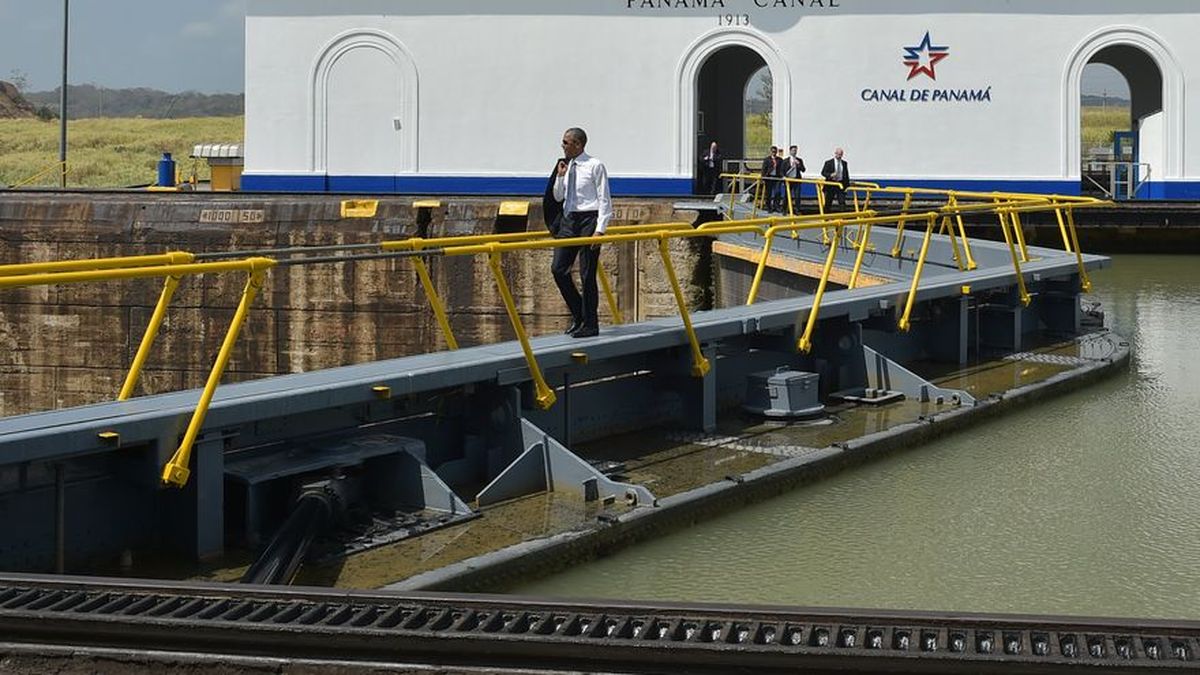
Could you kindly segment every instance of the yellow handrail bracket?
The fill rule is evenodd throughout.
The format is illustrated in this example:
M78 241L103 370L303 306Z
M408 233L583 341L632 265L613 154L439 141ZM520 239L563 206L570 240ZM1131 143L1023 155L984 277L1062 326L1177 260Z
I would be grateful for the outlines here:
M532 349L528 334L525 330L501 266L500 252L496 244L490 244L488 254L488 260L511 323L522 348L535 388L535 399L539 407L546 411L556 403L556 393L549 387L544 378Z
M250 259L250 274L237 309L188 427L177 451L163 468L161 479L164 484L177 487L185 486L190 475L189 463L192 449L202 427L216 389L232 354L239 333L248 315L250 306L263 285L267 270L275 265L275 261L266 259Z
M692 375L698 378L704 378L711 369L711 363L703 354L691 320L686 301L676 275L670 255L667 235L660 235L659 240L659 246L660 256L673 291L684 327L689 340L693 359Z

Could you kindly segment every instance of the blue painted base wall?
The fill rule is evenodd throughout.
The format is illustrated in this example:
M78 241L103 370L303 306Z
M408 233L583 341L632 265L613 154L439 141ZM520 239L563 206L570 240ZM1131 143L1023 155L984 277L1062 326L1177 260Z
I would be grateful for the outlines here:
M247 175L243 174L241 185L243 191L274 192L313 192L391 194L506 195L541 195L545 190L547 177L393 176L375 176ZM612 192L618 196L683 196L691 194L693 181L687 178L628 178L614 177L611 181Z
M262 175L242 175L242 191L259 192L286 192L439 195L541 195L546 187L546 177L422 176L352 176ZM1080 195L1079 181L1045 180L871 180L883 186L958 190L980 192L1013 192L1070 195ZM631 178L613 177L612 189L615 196L632 197L684 197L692 195L693 181L689 178ZM1200 181L1147 182L1139 196L1144 199L1173 200L1200 200ZM805 185L802 194L810 196L814 194L814 186Z

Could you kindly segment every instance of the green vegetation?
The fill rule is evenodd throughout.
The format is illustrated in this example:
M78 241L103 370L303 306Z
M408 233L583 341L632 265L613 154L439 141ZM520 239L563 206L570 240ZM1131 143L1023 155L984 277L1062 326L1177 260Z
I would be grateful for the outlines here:
M163 151L172 152L185 178L190 175L193 163L188 157L194 145L200 143L234 143L242 141L243 117L205 117L172 120L124 119L92 119L71 121L68 132L68 185L75 187L120 187L149 184L155 181L157 163ZM0 187L16 184L44 171L45 175L29 185L53 187L59 182L53 168L58 156L58 124L34 119L0 120ZM1095 146L1111 147L1113 131L1130 129L1130 111L1126 108L1084 107L1083 112L1082 144L1085 149ZM746 123L746 157L763 157L772 143L769 114L757 113L748 116ZM195 164L198 180L208 180L207 163L198 160Z
M200 143L241 143L244 125L242 117L205 117L167 120L101 118L71 121L68 126L68 187L122 187L152 184L156 178L156 166L162 152L171 152L185 180L191 175L193 160L189 159L193 146ZM58 158L59 127L57 123L33 119L0 119L0 188L22 183L39 173L46 174L28 185L53 187L58 185L58 175L54 168ZM205 160L195 160L196 173L199 180L208 180L209 171Z
M1128 107L1109 107L1089 106L1082 108L1082 146L1085 152L1090 148L1095 147L1112 148L1114 131L1126 131L1132 128L1131 111Z
M762 158L767 156L772 143L771 113L754 113L746 116L745 158Z
M1113 107L1087 106L1082 108L1082 147L1085 151L1093 147L1112 148L1113 131L1123 131L1131 129L1131 110L1127 107ZM752 158L765 157L772 143L770 124L770 114L747 114L746 123L746 156Z

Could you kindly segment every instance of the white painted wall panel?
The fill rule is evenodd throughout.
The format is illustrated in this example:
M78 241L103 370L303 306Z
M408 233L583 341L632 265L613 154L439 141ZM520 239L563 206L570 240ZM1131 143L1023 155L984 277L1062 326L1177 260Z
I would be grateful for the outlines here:
M351 159L328 170L366 175L388 171L435 176L541 176L558 153L558 137L566 126L583 125L592 137L591 151L606 161L613 175L625 177L687 177L692 173L692 111L685 108L687 54L698 45L745 38L778 65L776 92L791 92L776 108L789 114L776 122L778 143L799 143L811 166L828 157L834 145L842 145L857 176L902 179L991 179L1070 180L1078 178L1078 73L1088 53L1107 45L1133 42L1150 53L1164 71L1163 150L1156 178L1200 180L1199 128L1188 133L1198 98L1200 8L1190 1L1171 0L1134 4L1112 0L1011 0L1001 3L978 0L840 0L838 8L758 9L753 0L725 0L726 12L749 15L750 27L720 27L717 9L636 9L641 0L549 0L341 0L249 0L247 23L247 174L325 174L314 132L315 69L323 50L346 33L364 29L391 37L411 58L417 82L412 109L419 130L412 144L419 158L406 163L388 157L395 147L370 131L358 139L349 126L334 144ZM863 90L988 90L988 102L864 102ZM935 45L947 46L950 54L935 66L937 81L920 74L909 82L903 48L917 45L928 30ZM369 63L350 88L370 87L379 75Z

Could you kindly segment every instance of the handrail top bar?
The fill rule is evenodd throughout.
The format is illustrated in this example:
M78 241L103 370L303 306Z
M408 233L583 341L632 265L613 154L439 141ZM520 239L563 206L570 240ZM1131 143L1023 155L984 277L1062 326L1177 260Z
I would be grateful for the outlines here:
M1103 200L1092 197L1065 195L1043 195L1035 193L1026 193L995 191L991 192L970 191L902 186L883 187L877 183L862 181L855 181L845 188L847 191L864 192L881 192L893 194L912 195L923 194L943 196L953 196L958 198L981 199L1037 198L1091 205L1111 204L1111 201ZM802 178L772 177L771 180L788 183L797 183L824 186L840 186L840 183L819 178ZM737 173L722 173L721 178L749 179L762 180L762 175L758 173L745 174Z
M277 264L275 260L261 257L254 257L242 260L185 264L179 265L74 271L29 274L0 277L0 288L9 288L58 284L124 280L128 279L177 277L226 272L245 271L253 273L266 271Z
M193 262L197 256L187 252L174 251L161 254L104 258L0 265L0 277L16 276L37 273L48 273L157 266L185 264Z
M418 237L396 240L383 241L378 245L385 250L406 250L416 248L428 248L432 247L443 248L450 246L492 243L490 242L504 243L518 241L545 239L551 236L547 230L535 230L525 232L484 235L467 235L427 239ZM692 229L692 224L683 222L670 222L659 224L647 224L612 226L607 231L615 233Z

